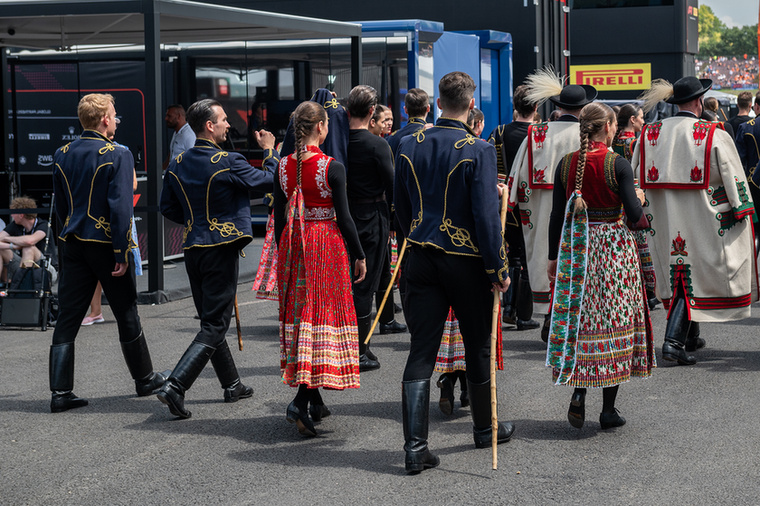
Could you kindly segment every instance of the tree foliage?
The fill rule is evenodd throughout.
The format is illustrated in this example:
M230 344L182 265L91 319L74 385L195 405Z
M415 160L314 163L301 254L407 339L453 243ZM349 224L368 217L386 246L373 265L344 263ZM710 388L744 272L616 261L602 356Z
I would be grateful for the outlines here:
M728 27L715 15L710 7L702 4L699 9L699 52L696 56L701 59L706 59L711 56L729 56L758 55L757 24L738 27Z

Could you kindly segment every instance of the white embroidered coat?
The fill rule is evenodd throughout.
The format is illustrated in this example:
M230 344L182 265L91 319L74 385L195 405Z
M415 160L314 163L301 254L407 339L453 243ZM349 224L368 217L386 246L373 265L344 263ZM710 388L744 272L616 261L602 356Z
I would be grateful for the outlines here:
M529 127L528 135L517 152L508 180L510 191L509 204L511 209L519 203L520 214L534 304L534 312L547 315L550 311L551 287L547 276L549 221L553 203L553 193L555 170L563 156L580 148L580 133L579 122L555 121L547 123L536 124Z
M692 116L676 116L645 127L637 144L632 163L634 172L646 194L647 202L644 209L650 224L648 240L656 273L656 294L669 309L675 286L683 284L690 320L713 322L735 320L750 317L750 304L758 299L758 286L752 226L753 205L745 175L732 138L717 124L699 120Z

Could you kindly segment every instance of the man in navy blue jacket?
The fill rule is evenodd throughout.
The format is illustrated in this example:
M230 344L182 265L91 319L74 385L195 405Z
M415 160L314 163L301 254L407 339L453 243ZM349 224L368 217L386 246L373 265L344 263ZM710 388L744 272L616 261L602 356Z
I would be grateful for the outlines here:
M474 106L475 83L468 74L453 71L440 80L438 104L442 113L435 126L402 139L396 159L394 201L397 220L411 246L405 272L407 287L404 307L411 336L410 351L403 376L402 400L407 472L414 473L439 465L439 459L428 450L427 438L430 381L448 311L452 307L459 321L464 344L467 367L466 373L472 413L474 443L479 449L491 445L490 366L490 319L494 289L503 293L509 286L507 252L499 220L496 152L493 146L477 138L466 124L469 112ZM507 442L515 428L508 422L499 424L498 442Z
M154 394L167 378L153 371L151 359L136 307L136 285L132 275L133 263L130 250L134 245L131 241L132 198L134 161L130 150L118 148L110 139L114 136L117 123L113 96L106 94L88 94L81 99L78 106L78 115L84 130L80 138L58 149L55 154L54 185L56 214L64 222L60 234L63 261L59 284L60 309L50 352L50 386L52 393L51 412L59 412L88 405L88 401L72 394L74 369L74 341L99 280L118 324L119 339L128 368L136 384L137 395L142 396Z
M252 396L252 389L242 384L225 338L230 322L237 287L239 256L241 251L252 239L249 190L273 191L273 174L252 167L242 154L225 152L220 146L225 141L230 127L221 103L205 98L193 104L187 111L187 120L196 135L195 146L173 159L165 174L160 206L162 214L169 219L185 226L183 247L186 267L201 328L157 395L175 416L188 419L192 414L184 408L184 395L210 359L224 392L225 403Z

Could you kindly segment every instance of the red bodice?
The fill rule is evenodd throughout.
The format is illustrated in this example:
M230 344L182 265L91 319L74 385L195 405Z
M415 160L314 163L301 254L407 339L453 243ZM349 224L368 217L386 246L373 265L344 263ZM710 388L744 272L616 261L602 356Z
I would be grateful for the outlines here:
M304 203L306 208L304 218L311 219L332 219L335 215L333 206L332 191L327 180L327 173L329 165L333 159L317 149L311 150L315 155L302 161L301 182L301 187ZM293 154L281 159L278 169L278 173L280 185L286 196L290 198L297 185L297 162Z
M586 155L586 160L581 191L588 208L588 218L590 222L599 221L616 221L621 218L623 209L621 200L618 194L619 189L615 173L614 165L616 156L608 151L606 146L600 143L593 143ZM575 178L579 152L574 152L568 163L563 159L562 179L565 186L567 199L575 189Z

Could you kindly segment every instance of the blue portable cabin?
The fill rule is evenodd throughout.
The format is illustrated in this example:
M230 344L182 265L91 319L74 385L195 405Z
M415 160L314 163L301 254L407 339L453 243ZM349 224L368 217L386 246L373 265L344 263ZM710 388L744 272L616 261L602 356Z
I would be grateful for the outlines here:
M438 111L435 105L438 94L437 83L446 73L457 70L466 72L474 78L478 87L475 96L476 106L484 112L485 120L484 132L489 132L499 124L512 122L512 39L510 34L491 30L484 30L465 32L445 32L443 23L416 19L384 21L361 21L363 38L382 37L405 38L407 47L407 79L405 83L398 83L399 101L392 97L388 99L392 104L399 103L394 113L394 118L400 118L393 127L403 126L408 119L403 112L403 97L408 89L416 87L424 89L431 97L431 109L434 119L438 117Z

